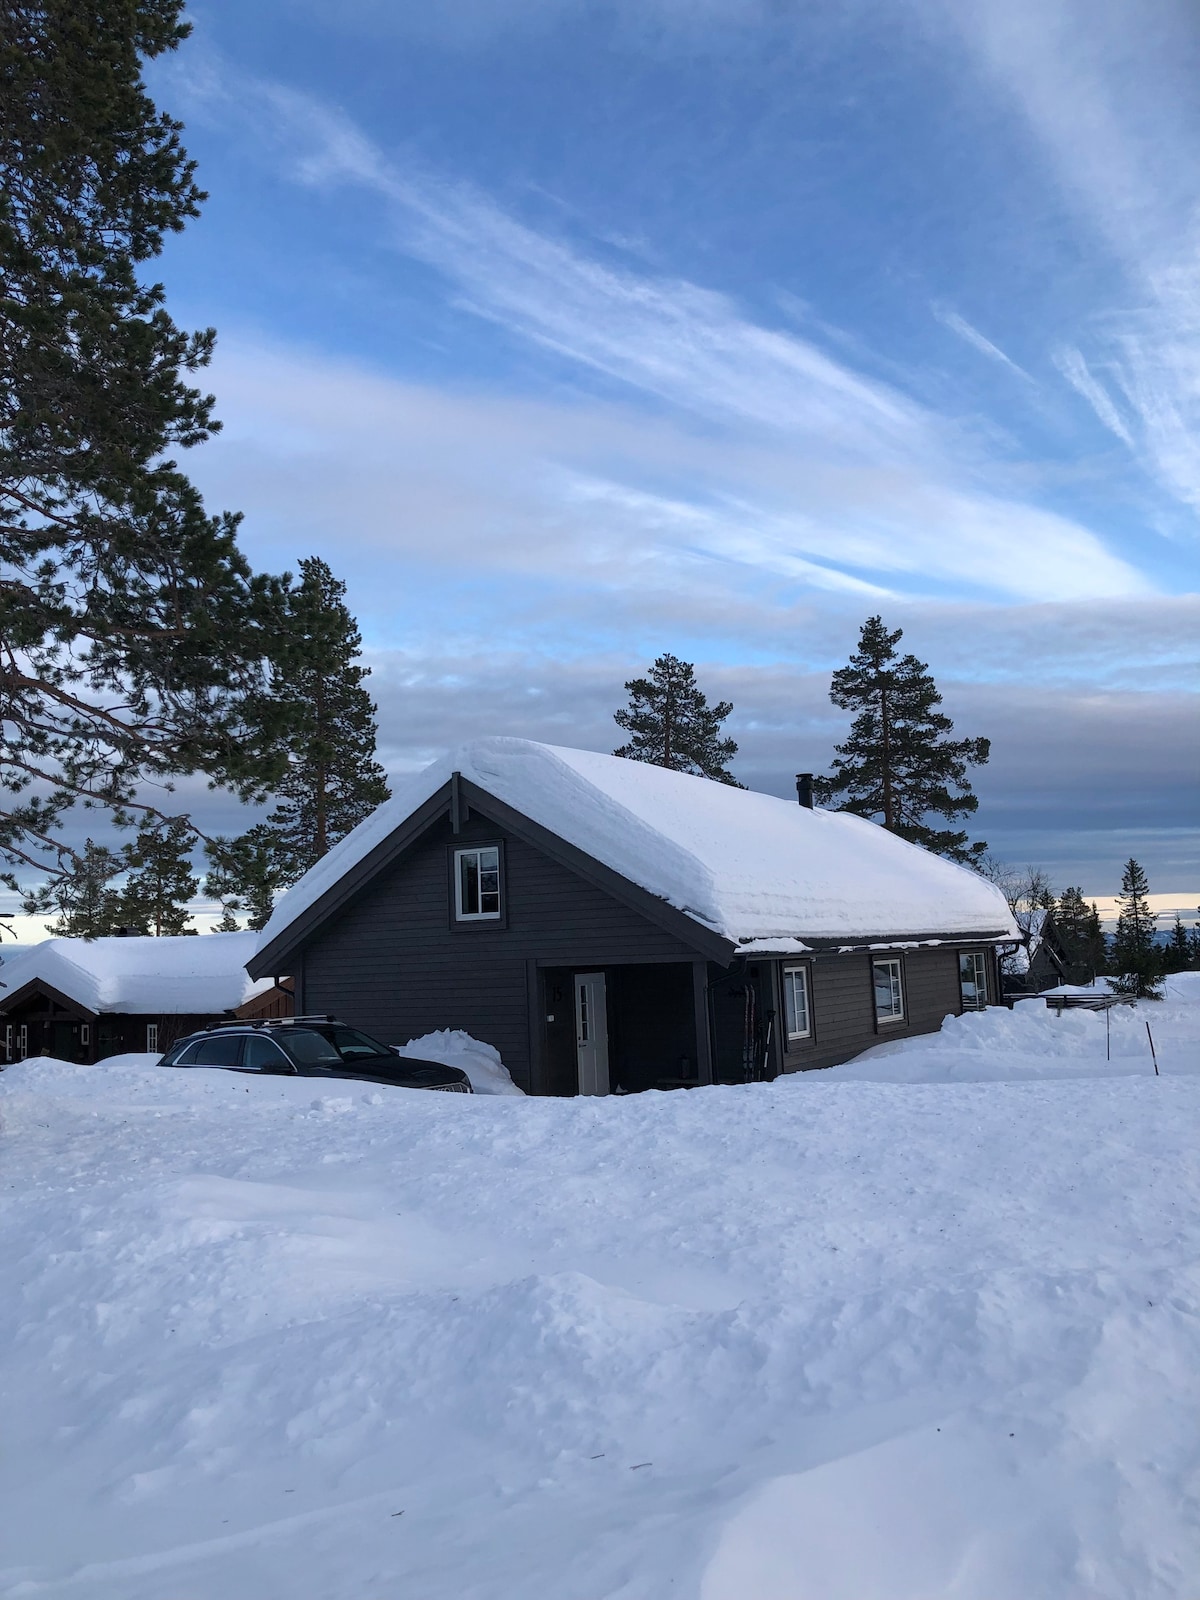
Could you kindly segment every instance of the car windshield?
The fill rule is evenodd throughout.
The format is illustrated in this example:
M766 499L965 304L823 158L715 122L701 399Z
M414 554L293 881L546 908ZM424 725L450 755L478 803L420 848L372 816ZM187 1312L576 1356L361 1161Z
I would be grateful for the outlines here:
M349 1063L369 1058L388 1057L394 1055L388 1047L359 1031L345 1027L337 1027L331 1030L332 1039L344 1060Z
M333 1043L317 1032L305 1029L280 1028L271 1035L298 1066L338 1066L342 1064L342 1058Z

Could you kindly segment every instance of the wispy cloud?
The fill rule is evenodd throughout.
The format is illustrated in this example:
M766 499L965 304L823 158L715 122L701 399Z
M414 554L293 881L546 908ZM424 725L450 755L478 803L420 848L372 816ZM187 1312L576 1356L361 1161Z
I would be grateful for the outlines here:
M1054 351L1054 360L1065 378L1091 406L1099 420L1114 434L1133 449L1134 441L1109 393L1093 374L1079 349L1065 346Z
M1063 374L1163 490L1194 511L1200 510L1200 232L1200 104L1195 97L1195 74L1200 64L1200 12L1185 0L924 0L925 8L966 41L980 67L1027 122L1069 201L1101 238L1126 274L1126 299L1094 320L1079 348L1057 356ZM1109 373L1122 402L1095 377L1098 367Z
M986 357L998 363L1029 383L1035 382L1030 375L1001 349L953 309L940 305L934 305L933 313L937 320Z

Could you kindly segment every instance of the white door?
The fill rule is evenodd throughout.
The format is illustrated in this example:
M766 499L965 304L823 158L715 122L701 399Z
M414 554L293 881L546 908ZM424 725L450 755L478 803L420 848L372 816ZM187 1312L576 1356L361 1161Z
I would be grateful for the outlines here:
M574 975L575 1010L579 1091L580 1095L606 1095L609 1091L609 1071L605 975L600 973Z

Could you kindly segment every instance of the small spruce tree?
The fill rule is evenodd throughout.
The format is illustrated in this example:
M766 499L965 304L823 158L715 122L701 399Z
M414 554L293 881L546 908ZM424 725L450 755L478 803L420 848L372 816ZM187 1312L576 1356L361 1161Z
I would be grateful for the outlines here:
M82 851L74 854L67 871L45 882L25 898L23 909L29 916L57 912L57 921L44 925L52 936L91 940L115 933L122 922L121 894L112 884L123 868L118 853L88 838Z
M1155 919L1148 902L1149 887L1145 872L1137 861L1132 858L1126 863L1123 873L1121 891L1117 898L1120 909L1111 951L1112 987L1115 992L1141 998L1160 999L1161 955L1155 944Z
M950 739L953 721L937 708L943 700L926 665L910 654L900 657L895 652L903 630L888 631L879 615L864 622L857 652L833 676L829 698L841 709L856 712L847 741L838 746L832 774L816 781L815 794L821 802L882 823L890 832L951 859L968 864L977 862L986 852L986 842L969 843L966 830L930 826L926 819L937 815L952 822L975 812L979 803L966 776L968 767L988 762L991 742L985 738Z
M613 714L617 725L632 736L628 742L613 752L617 756L699 776L741 788L725 764L737 754L737 742L721 735L721 725L733 710L731 702L722 701L711 707L695 680L694 666L666 653L655 660L647 676L628 681L624 686L630 697L629 705Z
M192 853L196 844L196 836L184 818L164 822L154 816L148 816L139 827L135 841L123 849L124 866L130 871L121 894L122 920L124 924L156 937L186 934L190 920L188 904L199 890L199 881L193 870Z

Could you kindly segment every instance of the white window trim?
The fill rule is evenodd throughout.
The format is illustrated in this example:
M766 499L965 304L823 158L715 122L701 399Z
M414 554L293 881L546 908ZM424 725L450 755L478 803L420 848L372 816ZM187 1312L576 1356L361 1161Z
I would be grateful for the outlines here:
M880 1027L900 1025L906 1021L906 1006L905 1002L903 964L899 958L882 957L871 959L872 996L876 1025ZM895 967L897 977L895 990L900 1008L898 1012L893 1012L883 1015L879 1014L875 977L875 969L879 966Z
M91 1033L90 1024L85 1022L80 1024L80 1046L85 1047L90 1046L91 1038Z
M26 1056L28 1049L28 1027L25 1023L18 1026L17 1037L18 1056L21 1060Z
M146 1041L145 1048L147 1053L159 1051L159 1023L146 1024Z
M959 951L959 964L960 1001L964 1011L985 1010L988 1003L987 966L983 952L975 951ZM967 1001L962 970L962 963L965 958L973 961L977 975L975 985L978 998L972 1004Z
M460 922L495 922L502 920L504 909L504 889L502 879L502 858L499 845L482 845L459 848L454 850L454 885L455 919ZM497 888L499 903L497 911L486 911L470 912L463 909L462 898L462 863L465 858L472 856L478 857L483 851L494 851L497 859Z
M812 1003L811 984L808 964L786 965L783 970L784 1005L786 1036L788 1040L806 1040L812 1038ZM806 1026L802 1031L793 1031L788 1018L789 1008L789 977L797 973L801 979L804 996L804 1006Z

